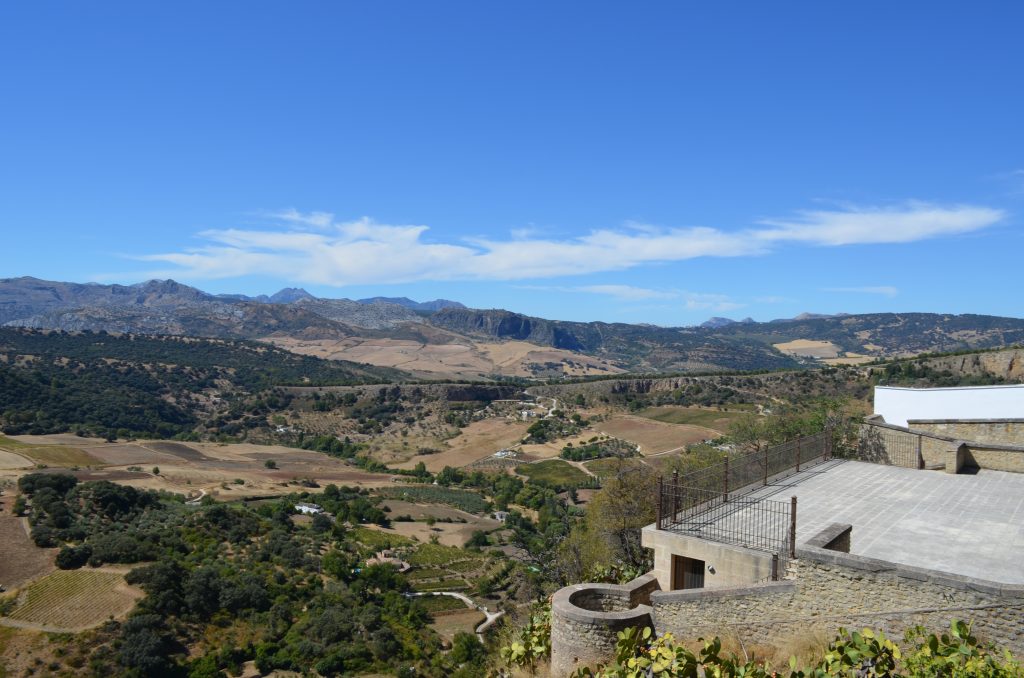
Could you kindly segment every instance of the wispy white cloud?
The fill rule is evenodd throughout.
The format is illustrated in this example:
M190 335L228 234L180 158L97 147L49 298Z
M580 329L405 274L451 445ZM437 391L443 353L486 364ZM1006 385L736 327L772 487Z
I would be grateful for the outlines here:
M910 201L899 205L882 207L863 207L853 206L840 210L817 210L799 211L794 219L765 219L758 222L767 228L751 232L757 239L772 242L786 241L832 246L865 244L904 243L979 230L1002 220L1006 212L993 208L967 205L941 206L918 201Z
M625 300L672 299L680 296L679 291L659 290L623 285L607 284L609 285L597 285L583 286L571 288L575 291L607 295L620 300Z
M870 294L894 297L898 295L899 291L896 287L890 286L858 286L854 287L841 287L823 288L822 291L840 293L851 293Z
M745 304L737 302L726 295L721 294L707 293L683 292L684 305L687 310L707 310L719 312L724 312L738 309L744 307Z
M216 229L197 234L205 243L182 251L142 255L136 259L172 267L148 272L151 276L218 279L260 274L302 283L335 286L416 282L427 280L530 280L626 270L645 265L707 257L733 257L763 255L785 242L832 246L853 244L907 242L982 229L1004 218L1003 212L992 208L961 205L946 207L912 201L895 207L860 207L800 212L794 218L763 220L758 227L733 232L707 227L668 228L632 223L620 229L599 229L580 236L561 239L539 237L534 231L521 230L504 239L483 238L445 243L429 239L427 225L384 225L367 218L339 223L329 212L304 213L291 209L269 214L274 223L267 229ZM622 286L592 286L591 291L629 299L667 298L667 292ZM727 304L732 302L687 299L687 304Z

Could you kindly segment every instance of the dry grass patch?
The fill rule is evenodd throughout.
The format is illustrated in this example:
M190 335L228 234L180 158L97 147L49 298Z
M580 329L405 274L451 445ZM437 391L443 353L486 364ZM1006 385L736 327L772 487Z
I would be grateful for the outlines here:
M639 444L641 453L646 456L683 448L688 445L700 442L706 439L719 437L721 433L716 430L700 426L667 423L633 415L615 415L604 421L594 425L601 433Z
M664 423L702 427L724 434L731 424L747 415L750 411L737 411L667 405L647 408L637 413L639 416Z
M800 339L787 342L772 345L781 352L791 355L804 357L819 358L835 358L839 356L842 351L841 347L829 341Z
M446 448L435 454L415 456L404 462L396 465L397 468L411 469L422 460L428 470L435 472L442 470L446 466L461 467L493 454L499 450L519 443L529 427L530 422L519 422L502 419L492 418L474 422L463 428L460 435L443 443Z

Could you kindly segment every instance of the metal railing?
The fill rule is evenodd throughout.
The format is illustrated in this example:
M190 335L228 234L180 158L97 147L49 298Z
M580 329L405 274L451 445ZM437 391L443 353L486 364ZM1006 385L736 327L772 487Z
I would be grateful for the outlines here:
M717 493L724 501L747 494L773 482L831 458L831 432L825 431L820 433L795 439L779 445L743 455L725 458L722 462L681 476L674 472L669 482L662 481L662 486L673 486L681 489L672 491L673 501L661 503L660 516L665 517L701 506Z
M849 456L860 461L918 469L924 468L922 449L923 436L917 433L865 423L861 428L857 449Z
M676 472L668 481L659 477L657 508L657 528L768 552L778 557L773 560L773 578L778 578L779 564L795 558L796 496L787 501L772 500L750 495L768 485L831 458L831 431L825 431L748 454L727 458L721 463L680 476Z

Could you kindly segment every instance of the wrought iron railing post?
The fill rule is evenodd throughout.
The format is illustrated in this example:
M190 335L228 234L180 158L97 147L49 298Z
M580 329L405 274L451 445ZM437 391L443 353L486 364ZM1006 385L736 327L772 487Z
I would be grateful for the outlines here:
M796 539L797 511L797 496L791 496L791 513L789 541L790 551L790 559L795 559L796 557L795 549Z
M771 572L771 581L779 581L779 558L778 553L772 553Z
M768 481L769 469L769 459L768 455L769 449L767 446L764 451L764 474L763 485L767 486Z
M728 502L729 496L729 457L726 455L724 465L723 488L723 502Z
M917 447L916 451L917 455L917 466L918 470L924 470L924 464L922 449L922 444L923 436L918 434L917 439Z
M800 472L801 452L801 445L800 438L796 438L796 472L798 473Z
M663 476L659 475L658 480L658 498L656 510L656 529L663 530L662 517L662 506L664 494L663 491Z
M672 523L676 522L678 518L679 508L679 502L681 490L679 482L679 476L678 469L673 471L672 478L672 483L670 491L672 498Z

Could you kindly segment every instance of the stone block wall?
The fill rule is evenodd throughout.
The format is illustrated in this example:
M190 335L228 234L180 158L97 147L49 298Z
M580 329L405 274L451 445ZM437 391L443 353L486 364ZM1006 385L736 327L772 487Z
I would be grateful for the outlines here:
M974 443L966 443L965 465L971 467L1020 473L1024 473L1024 447L1018 447L991 445L981 445Z
M911 430L882 422L871 416L861 427L862 443L860 453L866 461L886 462L885 456L891 457L889 464L900 460L907 455L888 454L887 445L890 443L905 451L919 445L925 468L945 468L957 473L962 466L985 469L1024 473L1024 420L911 420ZM961 451L960 446L965 443L967 447Z
M919 624L937 632L946 629L952 617L974 622L976 636L1024 655L1024 586L1003 585L875 560L810 546L798 549L792 580L729 589L658 592L651 594L654 626L659 633L670 631L681 639L728 635L739 637L744 643L775 645L815 631L832 637L840 626L879 628L898 640L905 630Z
M1015 446L1024 446L1024 419L1003 419L981 420L972 419L958 420L944 419L942 420L912 420L908 422L910 429L921 431L949 438L963 440L968 442ZM1024 412L1024 402L1020 406Z

